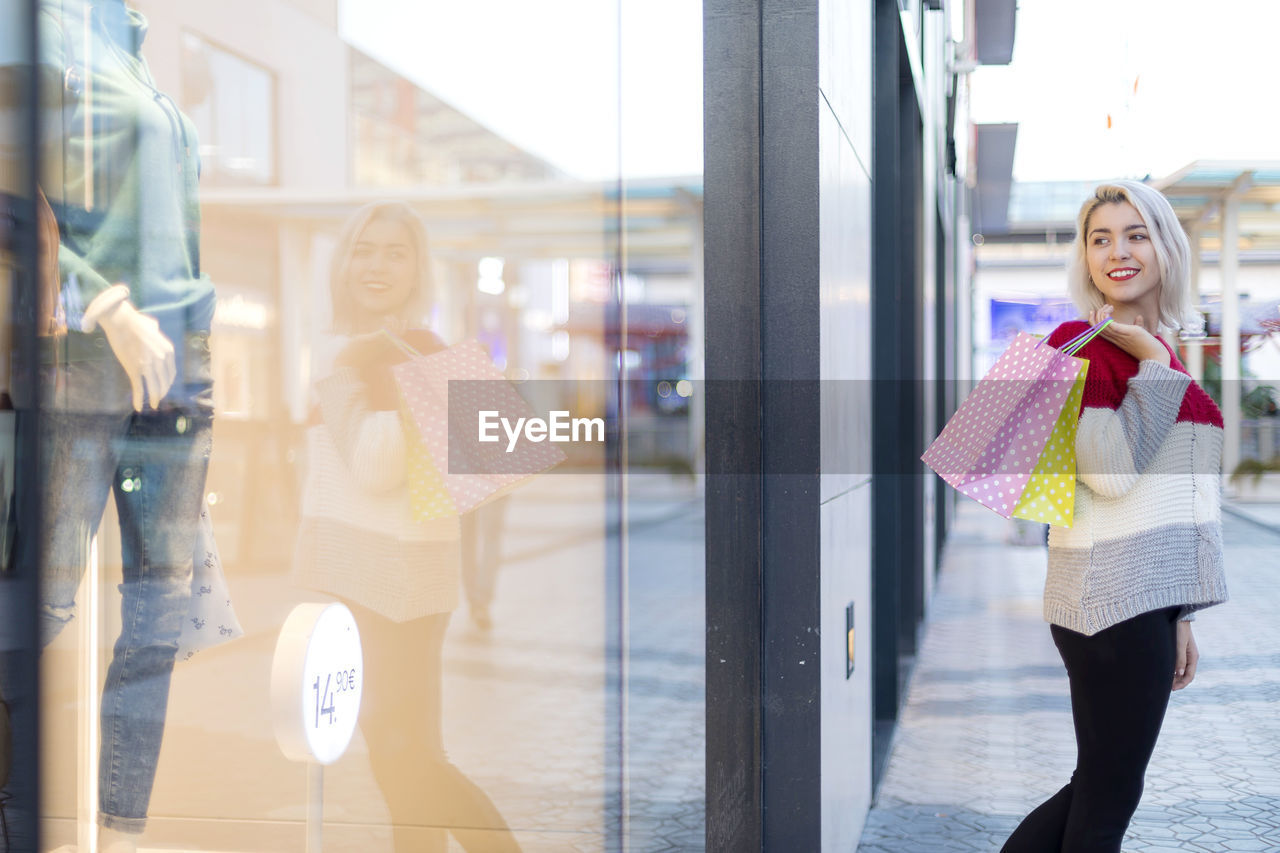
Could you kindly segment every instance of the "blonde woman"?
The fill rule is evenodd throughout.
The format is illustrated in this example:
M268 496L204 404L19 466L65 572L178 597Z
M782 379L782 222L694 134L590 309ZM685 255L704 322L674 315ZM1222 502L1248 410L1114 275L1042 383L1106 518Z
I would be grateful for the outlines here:
M396 850L407 851L445 850L443 834L423 828L449 829L467 851L515 851L519 849L499 812L484 792L447 759L442 737L441 664L445 629L460 597L460 534L458 517L421 522L411 515L406 469L406 447L391 366L406 359L404 344L425 354L444 348L441 340L419 325L432 299L426 236L421 219L404 204L393 202L367 205L345 224L330 274L337 353L332 366L315 383L316 408L308 444L309 459L301 526L295 556L295 577L299 584L339 597L354 613L363 644L365 673L360 723L372 768L391 815Z
M1123 181L1099 186L1080 209L1069 274L1070 296L1087 319L1063 324L1047 340L1057 347L1108 316L1113 322L1079 353L1089 364L1077 439L1078 474L1074 525L1051 528L1043 613L1068 674L1078 753L1071 780L1023 820L1002 849L1007 853L1106 851L1116 853L1143 791L1144 777L1172 692L1192 683L1200 659L1190 624L1196 611L1227 600L1222 553L1219 474L1223 436L1221 414L1210 397L1193 381L1161 334L1189 324L1189 242L1166 198L1142 183Z

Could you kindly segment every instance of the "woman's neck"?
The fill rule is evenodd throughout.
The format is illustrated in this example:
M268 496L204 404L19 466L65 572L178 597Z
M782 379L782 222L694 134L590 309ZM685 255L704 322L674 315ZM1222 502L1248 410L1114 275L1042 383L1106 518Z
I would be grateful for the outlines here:
M384 329L399 334L407 330L409 324L404 318L397 315L376 316L362 315L359 319L356 329L356 334L369 334L378 332Z
M1112 317L1115 322L1125 324L1136 324L1138 317L1142 318L1141 326L1154 335L1159 327L1159 303L1157 294L1154 298L1135 303L1113 303Z

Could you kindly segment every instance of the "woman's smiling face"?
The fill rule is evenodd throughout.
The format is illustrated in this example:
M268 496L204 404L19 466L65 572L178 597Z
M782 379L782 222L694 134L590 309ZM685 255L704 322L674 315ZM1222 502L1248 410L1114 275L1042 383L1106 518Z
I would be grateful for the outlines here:
M1129 306L1152 310L1158 305L1161 281L1158 260L1148 227L1132 204L1123 202L1098 205L1090 217L1086 235L1086 253L1091 280L1112 306Z
M385 318L399 313L410 300L418 285L418 262L411 233L403 223L390 219L374 219L365 226L356 240L347 269L347 288L361 318L375 327L382 324Z

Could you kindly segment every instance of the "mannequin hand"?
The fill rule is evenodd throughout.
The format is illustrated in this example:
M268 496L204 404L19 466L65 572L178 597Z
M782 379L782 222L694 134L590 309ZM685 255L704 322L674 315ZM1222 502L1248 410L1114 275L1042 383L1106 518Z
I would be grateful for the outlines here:
M142 411L146 398L154 409L169 390L176 376L176 365L173 345L160 330L155 319L139 312L126 299L100 317L99 322L116 357L128 376L132 387L132 403L135 411Z
M1192 633L1190 621L1177 621L1176 660L1172 690L1178 690L1187 686L1194 679L1199 657L1199 653Z
M1169 353L1161 342L1143 326L1143 317L1139 315L1133 324L1125 324L1114 320L1100 332L1100 336L1110 341L1140 361L1150 359L1158 362L1167 367L1171 365ZM1112 315L1113 308L1109 304L1090 312L1089 321L1091 326L1101 322Z

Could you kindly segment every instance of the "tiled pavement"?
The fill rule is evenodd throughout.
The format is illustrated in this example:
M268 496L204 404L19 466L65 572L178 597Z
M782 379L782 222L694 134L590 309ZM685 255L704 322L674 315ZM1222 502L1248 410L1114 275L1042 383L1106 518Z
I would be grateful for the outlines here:
M625 830L628 849L648 853L684 853L704 849L704 814L703 517L701 493L690 483L656 475L632 476L629 515L628 647L625 694L617 684L616 613L606 611L603 550L618 542L602 538L604 496L568 476L547 477L512 498L504 547L507 558L499 583L493 632L480 635L460 611L451 625L445 656L445 737L451 757L494 799L526 851L600 853L621 848L619 834ZM619 708L626 701L626 823L623 831L617 819L619 780L625 769L618 759Z
M1228 514L1246 521L1251 521L1258 525L1280 535L1280 503L1262 502L1240 502L1236 503L1228 503L1224 508Z
M1007 545L1007 523L973 503L961 504L956 533L948 548L885 778L857 849L866 853L931 853L935 851L997 851L1024 814L1060 788L1070 776L1075 757L1067 677L1040 611L1045 562L1044 548ZM1143 799L1123 843L1124 852L1280 851L1280 559L1280 532L1229 513L1224 520L1230 602L1200 613L1193 629L1202 655L1196 679L1187 689L1174 693L1147 776Z
M602 575L601 495L551 476L539 492L517 493L508 520L507 554L492 633L481 634L458 612L446 648L446 740L453 760L494 798L527 851L615 850L611 799L601 795L620 770L604 749L611 722L603 709L619 694L609 685ZM903 853L997 850L1020 817L1067 779L1074 757L1065 674L1040 615L1044 551L1006 545L1004 521L968 503L948 552L890 767L859 849ZM1274 614L1280 604L1280 534L1232 515L1226 519L1231 602L1200 615L1195 630L1204 658L1193 686L1175 694L1126 851L1280 850L1280 629ZM698 492L674 484L638 484L633 501L628 743L630 850L700 851L703 837L702 519ZM170 717L182 737L168 738L158 783L166 816L148 836L149 846L168 848L197 836L203 847L232 849L252 824L256 850L296 849L304 779L277 755L255 697L265 689L274 631L295 597L275 574L237 577L243 620L265 632L197 658L176 677ZM381 801L359 756L327 777L326 850L389 850ZM209 703L208 683L242 691ZM237 760L210 761L215 736L219 753ZM196 825L188 815L216 815Z

